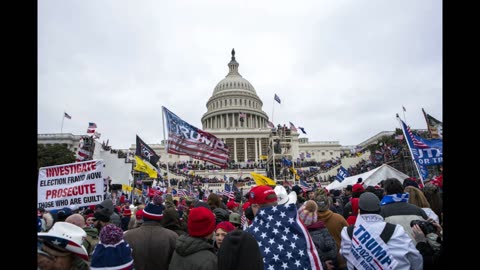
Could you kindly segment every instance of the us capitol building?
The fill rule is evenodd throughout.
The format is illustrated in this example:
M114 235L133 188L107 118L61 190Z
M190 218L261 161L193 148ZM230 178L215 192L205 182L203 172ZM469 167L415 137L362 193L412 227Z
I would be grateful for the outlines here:
M228 65L228 74L214 87L212 95L206 103L207 110L201 117L202 129L222 139L228 146L230 150L230 160L238 163L257 162L269 154L270 139L273 130L268 125L269 117L262 109L263 103L252 84L239 73L239 64L235 58L235 53L233 49L231 59ZM291 130L289 136L291 140L289 154L294 161L301 157L305 160L314 160L318 162L329 160L339 157L342 152L349 152L355 146L341 146L339 141L329 141L309 142L307 138L299 138L298 132ZM37 144L63 144L73 151L77 151L80 136L67 133L59 134L38 134ZM161 160L165 161L165 152L164 144L148 144L161 156ZM169 154L169 162L193 160L189 157ZM125 152L135 152L136 147L133 143L129 149L117 149Z

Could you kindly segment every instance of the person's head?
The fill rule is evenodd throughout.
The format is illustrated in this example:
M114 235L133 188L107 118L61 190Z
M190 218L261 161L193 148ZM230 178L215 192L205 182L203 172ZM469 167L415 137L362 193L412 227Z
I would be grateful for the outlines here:
M213 210L216 208L219 208L221 203L220 202L220 197L216 194L211 192L207 199L207 203L212 211Z
M229 222L233 224L237 229L240 229L241 227L241 218L240 214L233 212L235 213L230 213L229 218Z
M311 190L307 192L307 199L309 200L313 200L315 196L315 194L314 190Z
M211 210L204 207L198 207L190 210L187 227L188 227L188 234L193 237L203 238L210 239L212 238L216 223L215 220L215 216Z
M218 270L243 270L247 269L252 270L264 270L264 264L258 243L250 233L239 230L234 230L226 235L218 252Z
M409 197L408 202L417 206L421 208L430 208L430 205L428 201L423 192L419 189L413 186L406 186L404 189L405 192L409 193Z
M67 218L65 221L66 222L73 224L81 228L84 228L85 226L85 220L83 216L79 214L73 214L68 217Z
M86 236L86 232L81 228L73 224L66 222L56 222L48 232L42 233L38 233L38 265L45 267L51 266L51 269L69 269L73 267L73 265L84 264L88 261L88 252L82 244L83 240Z
M298 211L298 216L301 221L307 226L309 226L314 223L317 222L318 217L317 214L318 207L316 202L312 200L308 200L302 205Z
M269 186L263 185L261 186L257 186L252 188L249 193L249 202L251 203L251 207L254 215L256 215L259 210L259 209L277 205L277 197L275 191Z
M364 191L365 193L365 190L362 184L358 183L357 183L352 186L352 197L354 198L358 198Z
M317 211L320 212L324 212L328 210L329 210L331 203L331 198L327 196L323 195L319 195L315 197L315 201L317 204Z
M239 204L234 201L235 200L231 200L227 203L226 207L227 205L228 210L230 210L234 212L238 211Z
M86 222L86 226L92 227L96 226L94 224L95 222L94 213L91 213L85 216L86 219L85 224Z
M165 208L162 203L163 201L161 195L157 195L153 196L152 200L143 210L143 218L144 222L161 222L161 221L163 217L163 212Z
M388 178L383 182L383 186L385 194L388 195L396 194L400 194L404 193L404 189L402 184L398 179L394 178Z
M351 196L352 192L352 185L347 185L345 189L344 188L344 192L345 196Z
M361 195L360 194L358 205L359 210L359 214L379 214L380 212L380 201L378 197L374 194L370 192L366 192Z
M111 214L110 213L106 208L101 208L103 209L97 209L94 214L94 227L99 231L107 224L110 222L110 218Z
M225 236L230 232L234 230L235 230L235 228L233 224L227 221L223 221L223 222L218 223L215 229L216 243L218 248L220 248L221 245Z
M103 227L99 234L100 241L95 248L91 256L91 269L133 269L133 265L132 250L128 244L123 238L123 230L113 224L108 224L104 227Z

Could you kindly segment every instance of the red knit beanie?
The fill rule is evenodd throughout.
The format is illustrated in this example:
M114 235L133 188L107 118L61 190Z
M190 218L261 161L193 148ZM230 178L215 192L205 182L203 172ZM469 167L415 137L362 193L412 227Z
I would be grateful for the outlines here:
M215 227L215 216L212 211L204 207L199 207L197 208L193 208L190 212L188 216L188 232L190 236L197 237L203 237L207 236L214 231Z

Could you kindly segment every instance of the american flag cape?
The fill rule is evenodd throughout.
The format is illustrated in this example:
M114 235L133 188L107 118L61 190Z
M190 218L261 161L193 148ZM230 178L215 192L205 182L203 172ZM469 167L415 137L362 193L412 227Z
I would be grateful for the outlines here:
M229 156L229 150L227 145L222 140L211 134L195 127L184 121L166 108L162 107L166 117L168 136L167 152L172 154L185 155L223 167L227 167L227 163Z
M317 270L322 269L321 262L315 246L307 229L299 219L297 213L297 207L293 204L289 204L269 207L260 209L251 225L245 230L254 236L257 241L264 260L264 269L268 270L287 269L312 269Z

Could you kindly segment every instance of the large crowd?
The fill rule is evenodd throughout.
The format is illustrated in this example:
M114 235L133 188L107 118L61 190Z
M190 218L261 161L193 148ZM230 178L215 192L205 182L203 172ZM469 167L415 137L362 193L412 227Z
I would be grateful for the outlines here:
M433 183L420 184L414 179L386 179L376 186L364 186L361 177L357 183L342 190L329 190L319 187L306 190L297 185L255 186L245 195L219 195L212 192L200 193L197 198L173 196L170 189L151 194L144 200L130 200L126 193L113 200L108 196L101 203L80 208L70 207L48 211L38 208L38 269L273 269L295 269L300 266L309 269L354 269L366 264L374 269L368 256L360 256L356 253L371 248L378 254L385 251L383 258L369 258L396 269L431 269L439 267L442 249L442 187ZM308 255L308 261L301 255Z

